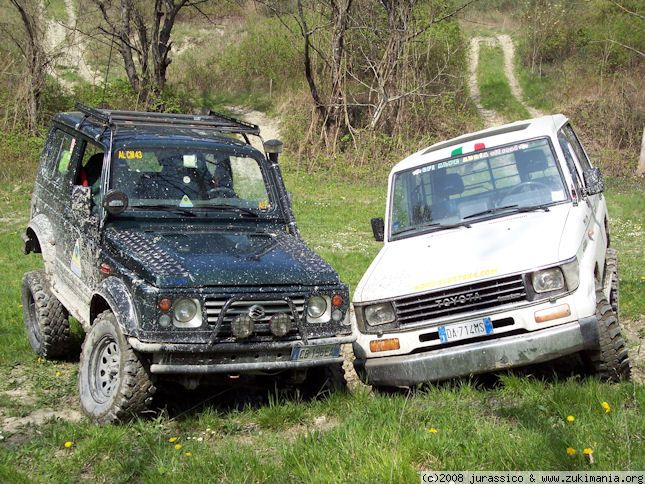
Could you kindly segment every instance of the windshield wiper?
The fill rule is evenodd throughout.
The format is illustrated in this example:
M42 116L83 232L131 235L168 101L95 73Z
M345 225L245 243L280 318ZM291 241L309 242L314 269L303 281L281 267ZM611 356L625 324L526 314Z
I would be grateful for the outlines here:
M547 205L545 204L530 206L523 206L521 207L516 204L499 207L496 207L478 212L469 215L463 218L464 220L477 217L484 215L493 214L499 212L510 210L515 213L521 213L539 210L543 210L546 212L550 211Z
M200 210L206 210L229 211L235 211L240 212L245 215L249 215L255 218L260 217L257 213L252 210L247 208L230 205L209 205L207 206L199 207Z
M152 205L139 205L129 206L128 208L139 210L159 210L171 212L184 215L191 217L196 217L195 213L185 208L169 205L154 204Z
M409 232L415 231L419 231L428 228L434 229L433 231L445 230L464 226L463 227L469 228L472 226L467 223L443 224L436 222L432 222L419 225L408 227L392 234L394 235L398 235Z

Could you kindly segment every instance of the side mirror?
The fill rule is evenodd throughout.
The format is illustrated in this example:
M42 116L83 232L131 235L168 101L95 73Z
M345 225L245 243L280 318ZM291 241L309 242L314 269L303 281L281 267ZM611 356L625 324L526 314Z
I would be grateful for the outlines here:
M586 189L588 195L593 195L598 194L603 192L605 188L604 179L599 168L591 168L584 171L583 176Z
M384 239L384 218L371 218L371 225L374 237L375 240L382 242Z
M103 198L102 207L111 215L117 215L123 212L127 208L128 204L128 198L126 194L118 190L111 189L107 192Z

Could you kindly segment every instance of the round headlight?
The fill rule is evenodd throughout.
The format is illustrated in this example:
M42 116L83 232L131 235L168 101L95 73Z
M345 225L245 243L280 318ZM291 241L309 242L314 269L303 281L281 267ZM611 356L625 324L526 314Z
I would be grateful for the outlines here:
M270 330L275 336L280 337L284 336L291 330L292 326L290 317L284 313L277 313L272 316L269 322Z
M327 308L327 303L323 297L319 296L313 296L308 300L307 309L307 313L310 318L318 318L322 316L325 312Z
M379 303L365 307L365 317L368 324L372 326L386 324L394 321L396 318L392 304L388 303Z
M554 267L533 273L532 278L532 284L535 292L540 293L553 291L563 289L564 287L564 277L560 268Z
M184 323L191 321L195 316L197 312L197 305L193 300L184 298L176 301L174 307L174 316L177 321Z
M166 328L170 326L171 322L171 318L169 315L165 314L164 314L160 316L158 320L160 326Z
M239 339L243 339L246 338L252 334L254 330L254 321L247 315L240 315L232 321L231 326L231 330L234 336Z

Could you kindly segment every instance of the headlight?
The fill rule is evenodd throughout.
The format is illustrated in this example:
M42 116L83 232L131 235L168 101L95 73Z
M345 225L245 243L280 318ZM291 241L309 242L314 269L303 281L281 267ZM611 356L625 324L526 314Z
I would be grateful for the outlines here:
M555 267L536 272L532 274L532 285L536 293L541 293L559 290L564 288L564 277L561 268Z
M307 313L309 317L315 319L320 318L324 314L327 309L327 302L323 297L319 296L313 296L308 300L307 309Z
M198 308L196 303L190 299L183 298L176 301L174 305L174 316L176 320L182 323L186 323L190 321L194 318L197 313Z
M370 305L365 308L365 318L368 324L372 326L386 324L394 321L396 317L392 303L381 303Z

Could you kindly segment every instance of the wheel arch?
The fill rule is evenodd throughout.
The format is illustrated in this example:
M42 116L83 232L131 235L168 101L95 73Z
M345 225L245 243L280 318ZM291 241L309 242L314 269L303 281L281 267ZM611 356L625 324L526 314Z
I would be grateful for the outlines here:
M116 277L107 277L101 284L97 291L93 294L90 304L90 327L98 315L104 311L108 310L112 311L124 335L131 336L138 336L138 315L133 297L125 283Z
M39 214L31 220L23 236L24 246L23 250L25 254L34 253L40 253L42 256L46 272L52 273L56 254L55 251L55 245L56 243L53 230L52 225L48 218L43 214Z

